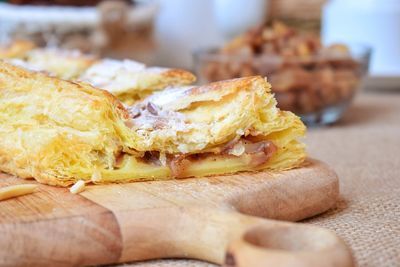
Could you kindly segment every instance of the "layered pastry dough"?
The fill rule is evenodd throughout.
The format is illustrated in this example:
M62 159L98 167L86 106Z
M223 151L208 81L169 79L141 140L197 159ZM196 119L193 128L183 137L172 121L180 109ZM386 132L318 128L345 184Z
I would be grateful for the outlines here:
M305 134L305 127L296 115L277 109L275 100L270 92L270 85L261 77L251 77L219 82L203 86L167 89L151 96L133 107L125 108L112 94L83 83L71 82L28 71L0 61L0 170L25 178L33 177L40 182L53 185L66 186L80 180L97 183L120 182L205 176L259 170L282 170L299 166L305 158L304 146L298 139Z

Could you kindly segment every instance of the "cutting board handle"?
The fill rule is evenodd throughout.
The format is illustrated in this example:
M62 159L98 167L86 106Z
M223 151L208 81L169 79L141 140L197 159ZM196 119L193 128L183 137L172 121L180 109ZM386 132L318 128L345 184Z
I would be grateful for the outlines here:
M354 264L350 251L342 240L341 240L331 231L318 227L297 223L292 223L261 219L257 219L249 224L244 224L242 229L245 229L241 235L230 243L226 252L224 262L224 266L229 267L259 267L263 266L286 267L295 267L299 266L316 267L322 266L329 267L352 267Z
M209 207L175 207L175 208L155 210L140 213L139 217L131 217L131 213L123 220L130 222L129 227L124 229L124 250L120 262L161 258L192 258L217 263L229 267L254 267L263 266L286 267L350 267L354 266L352 255L344 242L331 231L318 227L305 224L279 221L245 215L229 208L223 210L213 209ZM144 229L138 232L137 229Z

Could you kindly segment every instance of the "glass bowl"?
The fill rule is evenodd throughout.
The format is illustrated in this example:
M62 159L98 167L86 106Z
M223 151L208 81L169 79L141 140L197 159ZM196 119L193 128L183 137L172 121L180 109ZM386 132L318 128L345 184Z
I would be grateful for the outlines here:
M201 83L257 75L265 76L272 86L272 90L278 102L278 107L284 110L289 110L299 115L307 125L321 125L334 123L341 117L351 102L361 83L362 79L368 70L371 49L362 45L336 45L321 49L317 55L302 57L297 56L285 57L278 55L272 55L252 56L232 54L222 54L216 49L198 51L194 53L195 70Z

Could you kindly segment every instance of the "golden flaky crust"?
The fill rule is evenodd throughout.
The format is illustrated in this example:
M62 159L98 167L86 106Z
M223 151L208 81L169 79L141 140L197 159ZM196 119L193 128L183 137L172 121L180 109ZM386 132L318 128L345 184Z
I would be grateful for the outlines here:
M117 134L120 128L124 127L124 120L128 120L129 114L120 101L107 91L95 88L89 85L49 77L41 73L31 72L4 62L0 60L0 93L1 97L0 112L0 169L24 178L33 177L42 183L65 186L74 182L77 177L83 176L89 179L95 170L96 153L104 154L102 161L106 165L107 158L114 157L114 151L120 150L123 145ZM70 169L74 164L85 170L77 173ZM69 162L70 166L64 163Z
M50 83L56 88L62 88L69 91L74 92L87 92L92 94L101 96L102 94L106 98L108 103L109 102L121 113L123 117L128 118L129 114L127 110L121 102L112 94L106 90L94 87L89 84L83 83L76 81L70 81L61 79L57 79L44 74L39 72L31 71L19 67L0 60L0 71L2 78L0 81L0 90L4 89L3 88L3 78L8 79L13 82L21 79L25 79L31 81L37 80L39 85L41 82L46 83Z
M120 182L174 178L177 174L164 162L183 156L200 155L180 172L179 177L196 177L265 169L276 170L288 169L299 165L305 158L304 145L297 140L304 135L305 128L298 117L289 112L280 111L276 106L276 101L270 93L270 86L262 77L251 77L216 83L205 86L169 89L156 94L128 110L112 94L83 83L65 81L38 73L31 72L0 61L0 170L26 178L33 177L40 182L53 185L66 186L80 180L97 183ZM242 138L252 143L273 144L275 152L265 161L254 163L254 158L246 154L222 154L221 149L233 141L240 143Z
M187 71L180 69L167 69L161 73L164 79L170 80L175 82L176 85L178 82L182 84L190 84L196 81L196 77L191 73ZM175 84L170 84L173 85Z

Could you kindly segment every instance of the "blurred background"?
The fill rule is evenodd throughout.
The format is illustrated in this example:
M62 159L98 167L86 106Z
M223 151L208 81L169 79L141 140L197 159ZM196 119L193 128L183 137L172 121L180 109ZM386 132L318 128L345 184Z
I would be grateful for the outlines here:
M325 124L335 122L346 109L359 87L392 89L400 86L400 4L398 0L187 0L18 0L1 0L0 5L0 42L4 46L15 40L31 40L40 46L79 50L83 52L118 59L129 58L150 65L185 68L196 72L201 83L252 75L267 76L278 99L280 107L294 111L310 124Z

